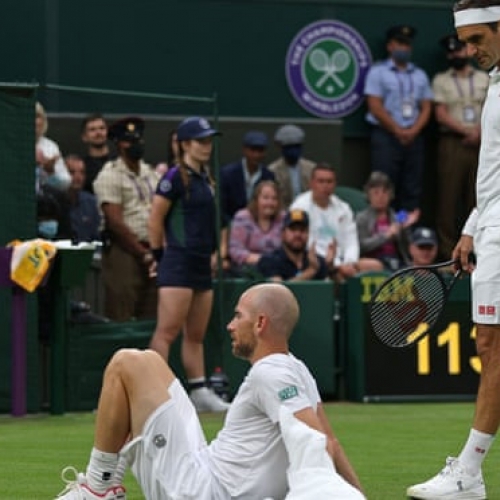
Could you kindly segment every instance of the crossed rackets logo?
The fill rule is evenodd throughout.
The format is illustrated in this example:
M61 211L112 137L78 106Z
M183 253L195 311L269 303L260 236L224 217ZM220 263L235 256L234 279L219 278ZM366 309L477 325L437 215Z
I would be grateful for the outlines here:
M339 78L338 73L344 72L350 64L351 60L347 51L342 49L335 50L329 57L326 51L320 48L316 48L312 52L309 58L309 62L316 71L324 73L317 81L315 85L316 87L320 88L331 79L338 87L343 88L345 87L344 82Z
M364 100L363 89L364 81L372 60L369 48L362 36L351 26L334 19L322 19L306 26L292 39L287 52L285 66L287 83L293 96L300 105L313 115L325 118L337 118L349 115L361 105Z
M352 54L343 45L331 40L327 41L323 40L312 47L306 59L305 77L312 91L327 98L338 97L344 94L351 86L353 82L353 64Z

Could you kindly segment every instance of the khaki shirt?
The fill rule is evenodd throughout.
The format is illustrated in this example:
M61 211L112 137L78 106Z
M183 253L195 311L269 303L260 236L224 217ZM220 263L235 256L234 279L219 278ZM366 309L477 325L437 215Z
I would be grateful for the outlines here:
M291 204L295 197L293 191L290 173L290 168L282 157L268 165L268 169L274 173L276 182L279 188L283 206L286 210ZM309 188L309 183L312 171L316 164L313 162L304 158L300 158L298 162L300 181L300 193L307 191Z
M449 70L436 74L433 80L432 84L434 95L434 102L441 104L445 104L450 115L456 120L466 126L476 127L480 122L482 107L486 94L489 83L488 73L472 68L468 76L458 76L454 70L450 68ZM473 108L473 120L467 121L465 117L467 113L466 107ZM442 127L443 131L447 129Z
M104 203L110 203L117 204L122 206L124 222L140 241L148 241L148 222L152 198L155 192L159 177L151 166L141 161L138 175L131 171L122 159L118 158L105 164L99 173L93 184L94 190L100 209Z

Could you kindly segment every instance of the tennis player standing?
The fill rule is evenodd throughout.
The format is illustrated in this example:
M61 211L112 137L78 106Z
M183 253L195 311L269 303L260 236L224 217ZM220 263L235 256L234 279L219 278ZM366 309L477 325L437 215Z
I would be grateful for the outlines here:
M482 368L473 423L468 439L457 458L448 458L442 471L427 482L409 487L406 494L413 499L429 500L486 499L486 491L481 470L482 463L491 447L500 422L500 26L500 0L462 0L454 5L454 19L459 39L466 43L469 56L473 56L481 68L491 70L489 87L481 119L482 132L477 182L477 208L472 211L464 227L461 238L453 251L453 258L460 258L463 268L469 272L473 269L468 263L468 255L473 249L476 254L477 265L472 275L472 317L477 326L476 348L482 364Z

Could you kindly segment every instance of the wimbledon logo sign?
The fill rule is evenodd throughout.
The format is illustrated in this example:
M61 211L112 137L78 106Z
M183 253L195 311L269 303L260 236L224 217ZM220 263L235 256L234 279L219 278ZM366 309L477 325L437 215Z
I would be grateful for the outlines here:
M335 20L323 20L308 25L297 34L289 46L286 59L286 77L289 88L296 101L309 113L322 118L339 118L350 114L356 110L364 100L363 92L364 80L372 62L371 53L366 43L359 33L350 26Z

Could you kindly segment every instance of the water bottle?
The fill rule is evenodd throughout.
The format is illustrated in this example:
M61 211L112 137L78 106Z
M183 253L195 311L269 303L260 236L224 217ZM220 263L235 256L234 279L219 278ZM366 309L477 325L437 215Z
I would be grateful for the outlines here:
M217 366L212 374L209 379L210 386L219 397L225 401L229 401L229 381L227 375L223 371L221 367Z

